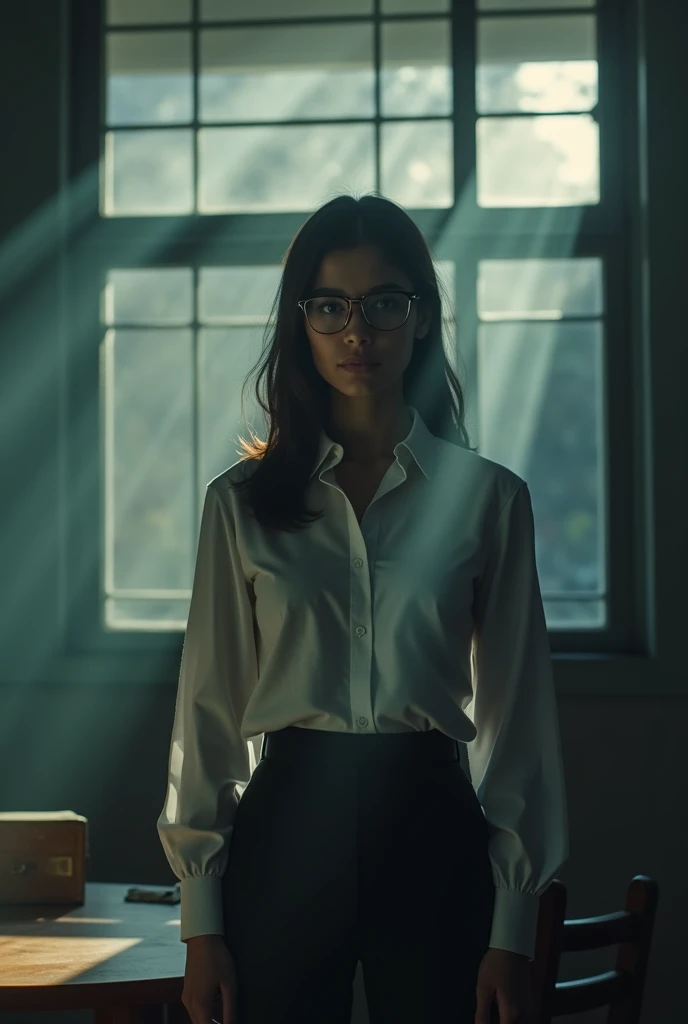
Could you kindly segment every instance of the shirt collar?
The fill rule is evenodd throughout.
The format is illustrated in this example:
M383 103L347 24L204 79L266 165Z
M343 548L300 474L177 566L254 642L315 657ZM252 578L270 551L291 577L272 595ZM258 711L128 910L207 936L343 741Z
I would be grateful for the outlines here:
M394 449L394 455L403 465L412 457L428 480L437 457L440 440L429 431L418 410L411 406L406 406L412 417L412 425L405 439L397 443ZM316 458L310 479L319 472L337 464L343 455L341 447L332 440L322 429Z

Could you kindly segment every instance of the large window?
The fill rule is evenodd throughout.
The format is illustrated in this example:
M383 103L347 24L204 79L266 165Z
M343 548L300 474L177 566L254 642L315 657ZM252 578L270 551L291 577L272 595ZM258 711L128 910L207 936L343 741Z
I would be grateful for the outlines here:
M408 209L426 235L450 301L445 314L445 343L466 384L469 432L479 451L527 478L535 504L538 570L554 650L610 649L622 645L630 625L630 530L623 512L630 492L629 399L615 370L628 358L623 298L628 266L625 210L632 198L624 174L620 66L610 58L621 7L609 0L478 0L314 0L109 0L101 5L74 0L73 171L93 205L91 234L76 242L71 301L79 310L86 350L97 369L98 425L92 439L99 486L89 491L98 572L90 574L75 632L82 646L136 645L185 628L204 485L239 457L240 386L260 351L284 249L309 212L337 191L379 190Z
M212 214L307 210L318 204L324 194L343 186L365 192L375 187L406 207L449 207L452 203L452 109L449 1L404 3L385 0L383 13L404 11L415 16L372 19L373 0L202 1L191 25L192 4L139 3L109 0L104 83L106 93L102 209L105 216L182 213Z

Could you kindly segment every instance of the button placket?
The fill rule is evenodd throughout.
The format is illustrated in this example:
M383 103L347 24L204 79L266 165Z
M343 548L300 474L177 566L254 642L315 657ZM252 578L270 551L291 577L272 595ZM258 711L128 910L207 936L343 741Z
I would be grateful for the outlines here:
M350 694L352 715L356 730L361 731L368 729L373 718L371 698L372 636L371 627L372 605L370 576L366 570L367 560L356 554L351 560L351 593L350 621L352 629L351 658L351 689ZM362 532L350 531L350 542L353 548L365 543Z

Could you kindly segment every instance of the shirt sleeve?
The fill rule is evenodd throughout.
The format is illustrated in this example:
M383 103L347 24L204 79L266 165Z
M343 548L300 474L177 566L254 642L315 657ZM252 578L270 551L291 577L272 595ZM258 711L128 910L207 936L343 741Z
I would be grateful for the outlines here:
M181 941L202 934L224 934L221 878L225 871L238 801L235 786L246 787L256 760L239 730L245 707L258 675L251 602L241 567L231 512L212 482L205 493L189 612L183 646L169 758L167 796L156 825L169 866L180 881L181 907Z
M548 634L536 567L534 527L531 499L527 484L522 481L513 491L500 512L488 556L474 594L474 623L471 663L473 698L466 710L478 733L467 746L472 783L489 825L489 853L496 888L490 945L534 958L540 896L568 857L568 820L562 754Z

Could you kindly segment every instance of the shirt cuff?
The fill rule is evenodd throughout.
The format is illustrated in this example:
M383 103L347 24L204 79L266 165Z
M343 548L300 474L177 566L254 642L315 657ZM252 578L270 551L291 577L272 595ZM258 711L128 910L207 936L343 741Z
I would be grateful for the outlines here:
M222 876L205 875L181 878L180 883L181 911L181 941L203 934L217 934L224 935L224 924L222 882Z
M525 955L532 961L534 957L539 909L539 897L531 893L499 887L495 887L495 897L491 933L489 946L506 950Z

